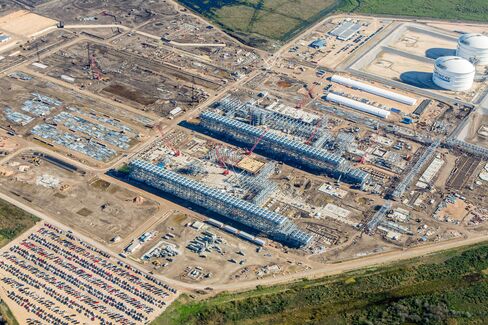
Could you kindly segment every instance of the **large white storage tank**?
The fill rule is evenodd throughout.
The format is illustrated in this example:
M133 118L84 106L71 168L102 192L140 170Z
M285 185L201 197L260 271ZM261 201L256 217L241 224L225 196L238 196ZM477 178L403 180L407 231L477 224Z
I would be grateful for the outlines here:
M446 56L436 59L434 69L433 78L433 82L438 86L445 89L455 91L464 91L468 90L472 87L475 75L475 66L467 60L463 58L455 56Z
M476 33L468 33L460 36L458 40L457 56L464 58L476 65L488 65L488 36L482 34Z

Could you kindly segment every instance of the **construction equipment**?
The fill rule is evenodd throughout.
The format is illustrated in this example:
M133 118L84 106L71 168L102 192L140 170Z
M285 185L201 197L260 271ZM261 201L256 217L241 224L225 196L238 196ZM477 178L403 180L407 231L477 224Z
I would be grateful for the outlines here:
M226 164L224 159L223 158L219 153L218 146L215 146L216 154L218 161L222 168L224 168L224 170L223 175L226 176L230 174L230 172L228 168L227 169L227 164Z
M315 96L314 93L315 88L321 84L318 82L314 82L314 85L311 87L308 86L308 84L305 84L304 87L307 92L310 99L313 100ZM302 109L305 104L306 101L306 97L302 97L299 101L296 106L297 109ZM320 80L322 77L319 79Z
M319 120L319 121L316 125L310 136L304 143L310 145L318 131L321 126L322 122L322 120Z
M308 94L311 100L312 99L314 98L313 93L314 92L312 92L315 87L310 87L309 88L308 83L305 88L306 89Z
M269 128L268 128L264 130L264 131L259 137L254 144L250 150L247 150L245 154L247 155L251 155L257 146L261 141L265 135L269 130Z
M109 12L105 11L102 11L101 15L106 16L112 17L115 23L116 22L117 24L117 17L113 14Z
M90 52L90 45L91 44L87 43L87 50L88 62L88 66L90 70L92 73L92 78L95 80L101 80L102 78L102 74L100 69L99 68L98 63L97 63L95 54Z
M90 68L92 72L93 78L95 80L100 80L101 78L101 72L99 68L98 67L95 55L93 53L90 58Z
M157 124L155 127L159 134L166 147L170 149L175 157L179 157L181 154L180 150L174 147L170 141L165 139L165 135L162 130L161 124Z
M300 100L297 103L295 107L295 108L300 109L302 109L305 104L306 98L305 96L302 96Z

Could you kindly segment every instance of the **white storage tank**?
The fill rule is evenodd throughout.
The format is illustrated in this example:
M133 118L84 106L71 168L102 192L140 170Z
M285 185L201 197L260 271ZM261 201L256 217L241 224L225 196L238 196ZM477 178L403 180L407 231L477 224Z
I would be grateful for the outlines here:
M458 56L466 59L475 65L488 65L488 36L482 34L476 33L468 33L460 36L458 40L457 55Z
M433 77L433 82L438 86L445 89L455 91L464 91L468 90L472 87L475 75L475 68L473 64L467 60L463 58L455 56L446 56L444 57L439 57L435 62Z

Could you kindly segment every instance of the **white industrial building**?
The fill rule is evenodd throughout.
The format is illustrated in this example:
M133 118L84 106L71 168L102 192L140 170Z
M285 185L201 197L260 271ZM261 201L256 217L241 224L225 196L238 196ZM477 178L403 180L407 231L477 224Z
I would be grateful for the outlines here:
M387 90L367 84L351 79L337 75L333 75L331 78L331 81L337 83L347 86L351 88L358 89L381 97L396 101L400 103L406 104L412 106L416 104L416 99L406 96Z
M476 65L488 65L488 36L482 34L476 33L468 33L460 36L458 40L457 56L461 57L467 60Z
M455 56L446 56L436 59L433 74L433 82L438 86L444 89L455 91L464 91L468 90L472 87L476 71L474 65L466 59Z
M340 104L356 110L374 115L382 118L386 118L389 116L390 112L386 110L378 108L374 106L367 104L338 95L333 93L326 94L326 100Z

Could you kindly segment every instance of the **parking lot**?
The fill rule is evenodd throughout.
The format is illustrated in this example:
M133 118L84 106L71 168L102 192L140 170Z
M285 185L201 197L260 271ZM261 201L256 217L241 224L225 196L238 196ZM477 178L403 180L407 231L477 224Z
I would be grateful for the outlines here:
M24 315L18 320L22 323L35 324L143 324L153 319L175 298L176 290L149 275L134 269L104 252L78 238L69 231L65 232L54 226L46 223L36 227L20 241L7 247L1 252L0 265L0 281L2 288L0 295L9 305L20 309L16 315Z

